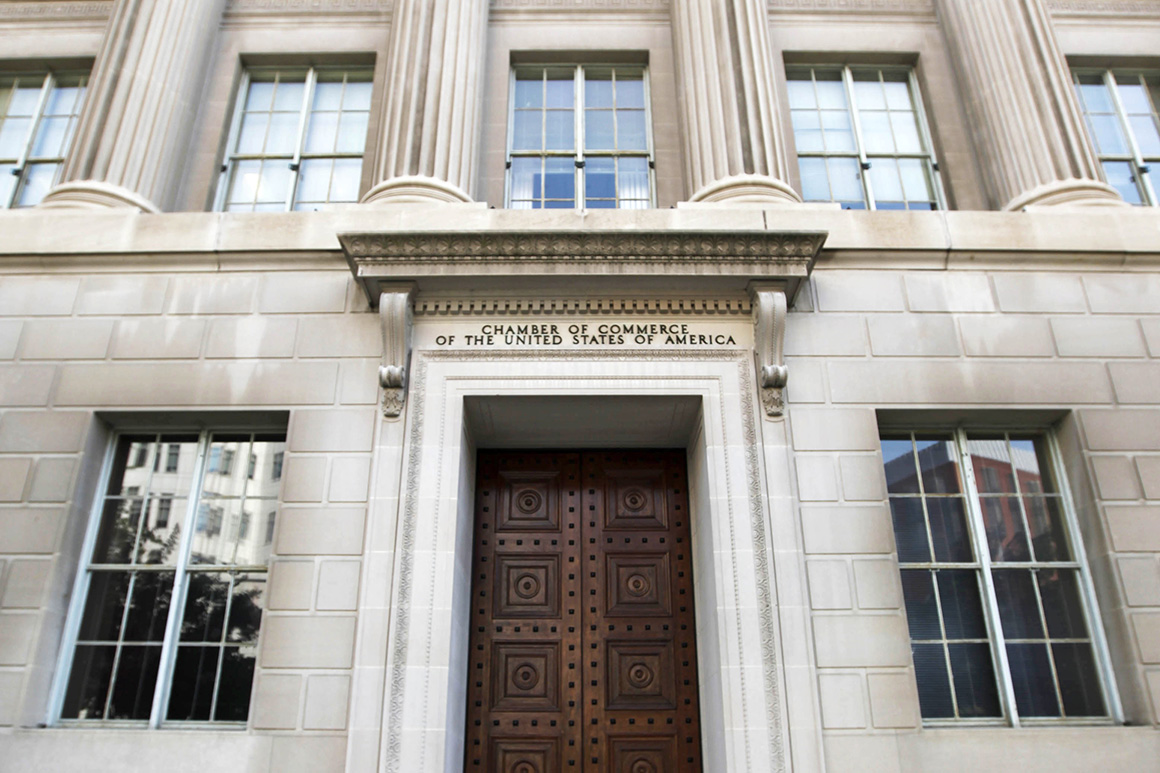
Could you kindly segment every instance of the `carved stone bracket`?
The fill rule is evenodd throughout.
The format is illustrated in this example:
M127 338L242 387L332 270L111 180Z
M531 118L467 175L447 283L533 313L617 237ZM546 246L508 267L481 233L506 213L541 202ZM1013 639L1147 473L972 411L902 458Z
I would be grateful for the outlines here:
M378 371L379 383L383 390L383 416L390 418L400 416L404 405L412 339L413 296L416 288L415 284L410 282L380 283L379 310L383 343L383 359Z
M749 284L755 329L755 359L758 384L761 401L767 416L774 417L782 416L784 412L783 390L787 382L788 374L783 355L784 336L787 313L787 301L784 284L771 282L753 282Z

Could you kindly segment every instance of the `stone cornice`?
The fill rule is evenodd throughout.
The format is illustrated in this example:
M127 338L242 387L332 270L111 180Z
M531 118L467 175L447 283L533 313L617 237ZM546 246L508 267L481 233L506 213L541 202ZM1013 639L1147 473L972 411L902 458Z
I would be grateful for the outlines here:
M25 0L18 2L0 2L0 22L14 21L103 21L107 19L112 10L113 4L112 0L62 0L30 2Z
M388 15L392 10L395 0L229 0L225 13L227 18L250 16L260 16L264 17L288 15L292 16L313 15Z
M935 12L932 0L768 0L768 7L771 13L842 13L862 15L871 14L921 16L933 16Z
M629 297L513 297L509 295L500 297L448 296L423 296L415 299L415 316L435 318L442 317L465 317L495 315L516 316L534 316L667 315L745 317L751 314L751 301L745 297L665 297L651 298Z
M492 12L527 11L565 11L606 12L629 11L637 12L644 11L667 11L670 5L670 0L489 0Z
M1047 0L1047 6L1054 15L1063 15L1113 17L1147 17L1160 19L1160 5L1154 0Z

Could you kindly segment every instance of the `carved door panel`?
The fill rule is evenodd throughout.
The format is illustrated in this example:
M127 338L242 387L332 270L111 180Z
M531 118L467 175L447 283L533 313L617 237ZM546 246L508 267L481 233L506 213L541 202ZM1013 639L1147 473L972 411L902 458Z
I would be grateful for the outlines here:
M504 773L564 773L569 771L635 773L700 770L695 641L685 464L683 452L583 452L577 453L481 452L478 459L465 770Z

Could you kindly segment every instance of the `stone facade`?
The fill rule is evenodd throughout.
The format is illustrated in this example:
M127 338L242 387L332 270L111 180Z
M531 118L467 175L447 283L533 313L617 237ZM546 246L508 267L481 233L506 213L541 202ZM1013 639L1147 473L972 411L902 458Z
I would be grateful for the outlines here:
M57 184L39 207L0 211L0 771L450 771L463 769L475 452L484 448L686 448L705 771L1148 770L1160 759L1160 241L1155 208L1126 206L1103 178L1067 66L1147 68L1160 52L1160 12L1150 2L1067 0L434 0L0 2L0 73L92 68L89 91ZM248 720L227 727L61 720L111 438L128 431L255 426L287 433ZM1099 719L943 722L923 720L879 437L882 432L962 428L1048 433L1090 578L1086 599L1106 709ZM520 211L506 208L513 66L603 65L647 66L653 208ZM786 67L862 64L908 66L920 88L947 208L943 211L856 211L803 202ZM218 188L244 69L363 65L374 80L357 198L324 212L215 212Z

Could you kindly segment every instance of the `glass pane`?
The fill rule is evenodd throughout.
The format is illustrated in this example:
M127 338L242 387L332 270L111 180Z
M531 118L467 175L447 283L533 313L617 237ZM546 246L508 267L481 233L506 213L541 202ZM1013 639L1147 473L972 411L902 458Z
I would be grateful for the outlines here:
M546 163L546 170L544 184L544 198L573 200L575 196L575 162L570 158L547 158Z
M249 449L249 436L215 435L208 449L205 473L202 483L202 493L214 496L240 496L244 493L247 481L245 461L248 457Z
M927 162L919 159L899 159L898 163L905 199L909 202L934 202L935 200L931 183L929 168Z
M187 507L187 500L169 495L152 496L146 503L144 512L145 520L142 526L137 551L137 562L143 564L172 564L176 563L180 540L181 526Z
M1019 714L1025 717L1038 717L1059 716L1060 712L1046 644L1042 643L1007 643L1008 661Z
M63 86L59 85L52 89L45 105L45 115L66 116L77 112L77 97L83 92L83 88L78 86Z
M282 80L277 85L274 96L273 110L278 111L289 111L297 114L302 108L305 87L304 81L292 81Z
M803 199L807 201L831 201L827 172L825 165L825 160L821 158L799 157L799 172L801 176L802 184Z
M196 466L198 439L196 435L189 436L185 435L171 436L161 436L161 443L158 447L149 489L150 493L186 493L192 486Z
M528 200L540 196L539 192L533 190L533 180L538 182L542 167L542 160L538 158L517 157L512 159L512 167L510 173L510 197L513 201L520 200Z
M123 646L120 650L107 719L128 719L145 720L150 717L160 658L161 646Z
M269 118L268 114L260 113L258 114L245 114L243 117L236 149L237 154L260 154L263 150Z
M989 548L994 561L1030 561L1030 553L1018 498L988 496L980 498Z
M948 645L956 696L960 717L997 717L1002 715L990 649L987 643L954 643Z
M1151 108L1146 91L1143 85L1137 81L1135 76L1131 77L1133 82L1129 82L1126 77L1118 76L1117 81L1118 94L1125 111L1130 114L1146 114L1151 112Z
M226 641L234 643L257 643L265 601L266 581L264 574L238 575L235 579L226 632ZM258 530L254 529L255 535L260 538L257 534Z
M853 76L855 98L860 111L884 110L886 106L885 97L878 79L878 72L855 72Z
M339 115L335 112L312 113L308 126L304 151L308 153L330 153L334 151L338 128Z
M347 79L343 96L343 109L347 111L369 111L371 104L371 100L373 85L370 80L356 81Z
M617 110L617 149L622 150L647 150L647 132L644 110Z
M268 155L284 155L288 156L294 153L300 117L299 113L272 113L269 119L269 128L264 148L264 152Z
M887 107L891 110L913 110L913 105L910 95L908 74L896 72L884 74L883 88L886 95Z
M869 171L870 179L872 185L874 198L880 209L888 202L904 202L904 198L897 165L894 159L880 158L875 158Z
M574 94L573 77L569 75L565 77L551 76L545 81L546 108L572 108L574 103Z
M1042 569L1036 573L1049 635L1052 638L1088 638L1088 633L1079 591L1076 571L1063 569Z
M1098 150L1100 154L1116 155L1128 153L1128 147L1123 134L1119 120L1115 115L1100 115L1089 115L1089 121Z
M1106 87L1097 76L1093 82L1081 82L1077 87L1083 105L1088 112L1113 113L1115 109L1110 95Z
M1044 634L1031 571L996 569L992 574L1003 632L1007 640L1034 639L1043 638Z
M11 200L12 194L18 179L12 172L16 169L15 164L0 164L0 208L8 206Z
M209 720L211 711L214 685L217 678L219 648L202 646L179 646L174 669L167 719L176 721L187 720Z
M261 176L258 183L257 198L257 203L284 204L289 193L288 188L291 174L286 161L279 159L262 162Z
M1072 717L1083 716L1104 716L1106 711L1091 645L1085 643L1053 643L1052 648L1065 714Z
M847 106L845 90L840 71L830 73L816 73L816 91L819 108L824 109L834 109L845 110Z
M265 563L266 554L251 552L260 549L261 545L243 544L239 539L241 524L247 519L252 519L253 510L261 500L220 499L206 498L199 505L191 547L190 562L194 564L213 565L235 564L254 565Z
M342 107L343 87L341 80L333 81L318 81L315 86L311 110L316 111L337 111Z
M968 450L972 457L978 491L983 494L992 493L1015 493L1015 487L1013 470L1009 459L1006 441L1003 437L972 439L968 441Z
M262 162L254 160L237 162L234 166L228 199L229 203L252 203L256 198L259 181L261 177L261 168Z
M214 719L218 721L230 721L243 722L247 720L254 672L256 661L256 647L225 647L222 651L221 679L219 685Z
M541 79L538 77L533 80L517 79L515 85L515 95L514 99L516 108L537 108L542 107L543 97L543 84Z
M120 637L125 605L133 572L113 572L99 571L91 573L90 584L77 640L86 641L117 642Z
M893 138L891 132L891 123L888 114L884 112L868 111L859 114L865 151L869 153L891 153L895 150Z
M587 159L585 170L585 195L587 199L610 199L615 201L616 193L615 160L611 158L605 157L593 157Z
M1149 114L1145 115L1130 116L1129 121L1131 130L1142 156L1153 157L1160 155L1160 136L1157 132L1155 119Z
M41 158L61 156L70 118L66 117L44 118L39 125L31 153L33 157Z
M844 204L856 204L858 209L865 205L864 193L861 182L861 173L858 160L854 158L832 158L827 160L832 196L833 200Z
M912 445L910 438L898 439L882 438L880 444L888 492L892 494L903 493L918 493L919 489Z
M1131 165L1129 162L1118 162L1102 161L1101 163L1107 182L1119 192L1122 198L1129 204L1140 205L1143 201L1141 191Z
M830 110L820 112L826 150L830 152L855 152L856 149L849 114L845 111L836 111Z
M245 111L249 112L254 111L269 111L272 103L272 98L274 90L274 83L271 81L256 81L252 79L250 83L245 106Z
M144 642L161 642L164 637L174 578L173 572L138 572L133 584L132 599L121 640Z
M331 182L329 198L330 202L357 202L362 168L362 158L341 158L334 161L334 170ZM276 485L274 489L276 496Z
M181 626L180 640L184 642L221 642L226 609L226 602L230 592L230 574L223 572L190 572L189 581Z
M934 544L935 560L942 562L970 562L974 560L967 527L963 499L957 498L927 497L925 501L929 517L931 534Z
M144 504L144 500L139 497L129 499L110 499L105 502L92 559L94 563L121 564L131 563Z
M28 138L31 125L31 119L25 118L9 118L0 123L0 157L11 159L17 159L23 151Z
M930 552L922 506L922 500L918 498L899 498L891 497L890 504L899 562L903 563L914 562L930 562Z
M569 111L556 110L546 112L545 139L545 150L573 150L575 146L573 113Z
M939 640L944 638L938 615L938 602L935 594L933 582L934 571L924 570L901 570L901 580L911 640Z
M585 110L585 147L589 150L599 149L604 150L616 149L613 125L613 112L609 110Z
M614 106L613 99L613 89L611 79L599 79L588 76L585 81L585 106L589 108L610 108Z
M942 644L912 644L912 653L915 669L922 717L928 719L951 718L955 716L953 699L951 692L945 652Z
M341 153L361 153L365 147L368 125L368 114L361 112L344 112L340 120L338 136L337 151Z
M650 199L649 182L649 174L647 160L642 157L624 157L619 159L619 197L623 200L641 200L646 202Z
M1062 503L1058 497L1023 497L1023 506L1028 519L1036 561L1069 561L1071 557L1063 523Z
M794 110L791 114L794 131L794 136L797 152L819 152L824 150L824 144L822 139L820 117L816 111Z
M806 74L804 80L792 74L787 74L787 85L790 109L812 109L816 107L816 102L813 84Z
M988 634L984 618L976 571L972 570L944 570L937 572L939 587L939 596L942 608L944 625L947 639L988 639Z
M897 150L901 153L918 153L923 151L922 144L915 116L912 112L896 112L890 112L890 121Z
M916 447L925 493L953 494L961 492L958 469L953 440L945 438L924 438L920 436L916 438Z
M7 114L11 116L34 116L42 89L42 78L34 78L35 86L22 86L15 89L9 102ZM29 82L22 79L22 82Z
M298 204L309 202L325 202L328 198L333 161L332 159L307 159L302 162L300 167L296 200Z
M638 108L643 109L645 105L643 77L630 78L618 76L616 87L616 102L618 107L625 108Z
M62 718L89 719L100 719L104 717L104 711L113 665L117 650L115 646L78 645L75 652L67 690L62 708Z
M31 164L26 168L23 185L18 195L17 206L33 206L41 202L45 196L53 186L60 163L45 163Z

